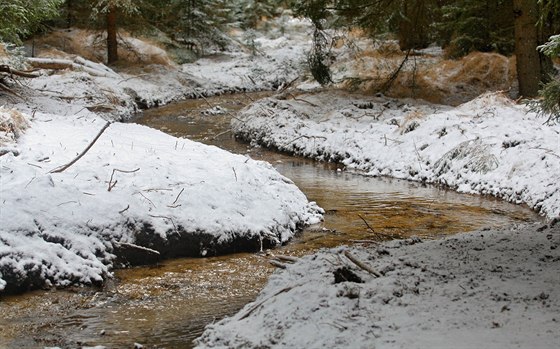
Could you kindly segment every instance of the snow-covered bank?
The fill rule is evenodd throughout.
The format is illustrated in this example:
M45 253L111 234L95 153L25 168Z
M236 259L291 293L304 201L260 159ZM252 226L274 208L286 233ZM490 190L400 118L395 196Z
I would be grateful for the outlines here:
M30 127L14 142L4 142L2 146L6 154L0 157L0 212L2 224L0 231L0 290L12 291L51 285L67 285L74 282L85 283L99 282L109 273L119 249L135 244L159 251L163 257L183 255L201 256L238 250L258 250L262 243L267 246L285 243L302 225L319 222L322 211L313 203L309 203L303 193L288 179L280 175L268 164L184 139L179 139L140 125L112 123L84 156L62 173L50 172L71 161L87 147L106 122L89 111L82 111L79 115L65 116L38 112L31 116L25 116ZM1 108L2 131L13 129L9 124L19 112ZM8 131L3 139L17 138ZM136 252L157 253L135 249Z
M149 42L129 37L127 41L134 42L134 53L138 56L152 57L155 51L167 64L153 64L149 58L144 64L132 63L127 67L116 72L98 63L89 61L79 56L53 49L49 44L45 51L39 51L40 58L29 59L29 63L38 68L55 68L55 70L43 69L39 77L22 82L29 88L19 92L26 97L23 101L14 98L13 103L21 110L30 112L37 110L47 113L66 115L74 114L86 109L103 114L106 119L127 119L140 109L152 108L180 100L238 92L273 90L303 74L306 49L310 46L310 22L289 17L282 22L284 32L277 29L264 33L255 32L250 42L255 51L248 47L242 31L232 33L231 40L234 45L227 51L205 52L206 56L193 63L178 65L171 63L167 53ZM88 42L92 40L92 33L74 29L64 35L74 34ZM54 32L48 42L52 44L61 32ZM0 62L9 62L8 58L0 55ZM84 45L84 42L74 42L74 46ZM75 52L87 53L83 47Z
M379 97L357 96L338 91L327 92L300 95L290 100L270 98L255 103L242 111L238 120L233 120L233 128L237 136L266 146L322 160L341 162L351 169L363 171L369 175L380 175L446 185L461 192L492 195L517 203L525 203L549 218L560 216L560 125L548 126L542 124L545 120L500 94L486 94L455 108L412 100L398 100Z
M560 273L560 222L552 227L522 226L502 231L482 231L463 234L439 240L422 242L418 239L399 240L361 248L327 250L304 258L274 275L254 303L249 304L236 315L209 326L198 342L198 348L463 348L555 348L560 341ZM354 259L381 274L378 278L359 267L343 253L348 251Z

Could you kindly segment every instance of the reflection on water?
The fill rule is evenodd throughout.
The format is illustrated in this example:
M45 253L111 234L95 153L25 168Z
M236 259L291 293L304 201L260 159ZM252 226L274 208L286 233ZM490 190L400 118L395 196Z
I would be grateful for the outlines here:
M273 269L264 257L253 254L236 255L201 259L182 259L166 261L158 266L116 271L116 279L101 292L79 289L75 292L39 292L4 299L0 304L0 313L5 314L0 320L0 347L35 347L66 344L71 345L103 345L115 348L131 347L134 342L161 348L189 348L193 339L200 335L205 325L235 312L254 299ZM341 245L353 240L367 240L373 237L364 220L374 231L405 236L417 235L429 238L468 230L504 226L516 221L536 220L537 216L525 207L512 205L495 199L459 194L416 183L384 178L370 178L342 171L337 165L321 163L251 147L246 144L235 141L229 131L230 113L263 94L233 95L179 103L166 107L148 111L135 121L181 137L186 137L272 163L283 174L291 179L305 192L309 199L315 201L327 211L323 226L309 228L275 253L299 256L321 248ZM231 111L213 116L208 110L218 105Z

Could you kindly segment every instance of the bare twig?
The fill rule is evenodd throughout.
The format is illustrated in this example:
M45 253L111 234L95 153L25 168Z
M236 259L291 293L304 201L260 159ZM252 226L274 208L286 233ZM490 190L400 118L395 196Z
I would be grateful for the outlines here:
M155 204L147 197L140 192L136 192L139 194L144 198L155 208L156 208Z
M287 268L286 265L276 260L269 260L269 263L274 266L281 269L285 269Z
M174 201L171 205L168 205L169 207L174 206L177 202L179 198L185 189L186 188L182 188L182 189L177 196Z
M384 93L388 91L391 87L394 82L397 78L400 72L404 66L408 59L410 55L412 49L408 49L407 53L406 53L405 57L399 66L392 74L382 87L381 92Z
M153 218L155 218L168 219L172 224L176 232L177 230L177 228L172 218L171 217L156 215L147 215Z
M322 139L327 140L327 137L321 136L313 136L301 135L297 137L288 142L287 142L283 145L286 146L302 138L308 139L312 138L315 139L319 138Z
M140 78L144 76L151 75L149 74L141 74L139 75L130 77L122 80L117 83L117 85L132 79Z
M314 107L318 107L319 106L315 104L304 99L297 98L297 97L290 93L287 94L291 96L293 100L300 101L308 104Z
M90 143L76 158L69 163L58 168L52 170L48 173L60 173L62 172L71 166L87 153L89 150L95 143L100 137L103 133L111 124L110 122L107 122L104 126L98 133L94 139Z
M357 266L362 269L373 275L377 277L381 277L381 274L370 267L366 265L355 257L348 251L344 251L344 255L352 262Z
M130 208L130 205L126 205L128 206L124 209L120 211L119 210L119 214L122 214Z
M113 181L113 177L115 173L115 172L128 173L132 173L136 172L140 170L140 168L136 168L138 169L131 170L127 170L113 169L110 179L108 187L108 188L109 193L115 186L117 184L117 180L116 179L114 183Z
M376 232L362 216L358 214L358 216L366 225L369 230L374 234L378 236L379 236L390 239L395 239L395 236L379 232Z
M237 320L242 320L246 318L257 309L262 306L265 302L281 294L289 291L296 287L300 286L301 285L297 285L293 286L290 286L282 289L277 292L271 296L263 300L252 307L244 314Z

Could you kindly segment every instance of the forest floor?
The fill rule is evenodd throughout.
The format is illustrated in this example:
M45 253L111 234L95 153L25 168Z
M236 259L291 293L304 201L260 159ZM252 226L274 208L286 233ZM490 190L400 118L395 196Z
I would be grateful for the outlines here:
M317 222L322 211L270 166L135 125L112 123L84 157L60 174L50 171L72 160L91 142L107 120L126 119L141 107L153 107L184 98L230 92L292 87L276 97L257 102L243 110L233 125L235 134L258 144L327 161L340 161L349 170L445 185L463 192L495 196L529 206L546 216L549 223L516 226L500 231L471 232L435 241L401 240L328 250L309 256L275 274L256 301L233 316L210 326L199 341L199 347L274 347L423 348L427 347L552 348L558 343L560 303L560 225L554 219L560 215L560 127L543 125L544 120L504 95L513 92L486 94L460 105L490 87L511 87L511 59L489 55L470 56L482 69L463 70L460 63L443 64L437 50L428 50L409 63L397 86L376 97L351 94L342 90L320 91L318 85L308 81L301 69L309 39L308 24L295 21L289 34L259 38L259 55L243 47L180 66L153 66L97 76L78 69L43 75L26 83L27 98L1 96L1 182L0 288L8 287L5 275L25 286L66 285L73 282L96 283L109 273L116 245L141 245L128 229L141 229L164 241L182 229L218 232L210 239L227 240L238 232L258 237L271 236L278 242L286 242L300 225ZM387 52L387 46L371 49L340 46L339 62L334 71L338 85L372 91L381 82L366 75L380 61L386 74L401 64L402 54L385 59L377 52ZM425 99L447 105L391 98L420 86ZM409 74L421 59L424 63L423 81ZM197 245L198 256L213 251ZM424 85L410 86L410 78ZM239 213L239 202L246 204Z

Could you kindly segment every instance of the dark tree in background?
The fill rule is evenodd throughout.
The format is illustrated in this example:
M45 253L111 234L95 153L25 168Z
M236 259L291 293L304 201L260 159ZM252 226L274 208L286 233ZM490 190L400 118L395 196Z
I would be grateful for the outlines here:
M538 40L537 22L539 17L538 10L538 6L536 0L513 0L515 23L515 51L517 62L517 72L519 84L519 92L522 97L533 97L537 95L543 75L543 71L539 54L537 50Z

